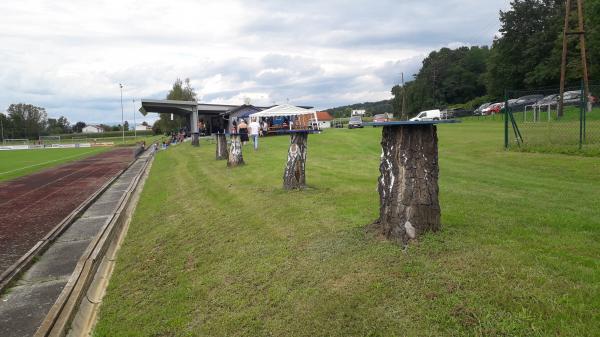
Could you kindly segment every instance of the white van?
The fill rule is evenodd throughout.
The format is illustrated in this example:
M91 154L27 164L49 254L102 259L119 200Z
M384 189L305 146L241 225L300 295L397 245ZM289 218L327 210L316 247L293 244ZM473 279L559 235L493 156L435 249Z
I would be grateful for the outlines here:
M426 121L441 120L442 118L442 112L438 109L434 110L432 110L420 112L417 116L409 120L412 121Z

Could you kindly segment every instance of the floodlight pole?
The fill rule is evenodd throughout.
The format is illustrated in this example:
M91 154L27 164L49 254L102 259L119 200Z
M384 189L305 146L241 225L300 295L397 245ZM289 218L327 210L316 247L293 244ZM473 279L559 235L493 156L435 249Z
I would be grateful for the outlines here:
M3 122L3 118L0 118L0 129L1 131L2 143L4 143L4 137Z
M132 100L133 104L133 111L134 129L134 139L138 140L137 139L137 135L136 118L135 100L135 99Z
M401 115L401 119L404 120L409 118L406 118L406 113L405 109L406 105L406 98L405 91L406 93L404 78L404 74L402 71L401 75L402 87L402 100Z
M119 84L120 88L121 97L121 101L122 119L122 124L121 122L122 130L122 143L125 144L125 138L124 121L124 115L123 102L123 98L122 91L123 85L121 84Z

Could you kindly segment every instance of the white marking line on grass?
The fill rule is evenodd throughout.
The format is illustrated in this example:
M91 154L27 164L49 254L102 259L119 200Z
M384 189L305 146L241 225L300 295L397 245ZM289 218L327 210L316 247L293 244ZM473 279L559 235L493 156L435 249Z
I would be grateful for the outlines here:
M48 161L41 163L27 166L12 170L3 172L0 172L0 175L2 175L15 172L26 169L51 163L59 161L64 160L83 155L90 153L95 152L95 150L91 151L89 151L71 156L66 157L57 159L55 160Z

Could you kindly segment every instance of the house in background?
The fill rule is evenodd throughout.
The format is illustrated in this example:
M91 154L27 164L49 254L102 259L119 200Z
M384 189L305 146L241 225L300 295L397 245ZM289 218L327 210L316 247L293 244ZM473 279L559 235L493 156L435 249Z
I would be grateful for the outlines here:
M332 126L332 121L335 119L326 111L319 111L321 112L317 112L318 126L319 129L324 129L333 127ZM301 115L303 116L299 116L299 120L302 125L312 125L310 124L314 122L314 116L312 115Z
M145 131L152 130L152 127L148 125L140 124L139 124L135 126L135 131Z
M82 129L82 133L103 133L104 131L104 130L101 126L97 125L88 125Z

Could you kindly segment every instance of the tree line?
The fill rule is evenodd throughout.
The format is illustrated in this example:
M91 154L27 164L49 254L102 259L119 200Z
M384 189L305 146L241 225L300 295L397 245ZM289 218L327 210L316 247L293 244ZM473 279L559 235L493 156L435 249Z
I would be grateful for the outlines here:
M0 113L0 121L1 135L2 139L37 139L41 136L55 135L75 133L81 133L83 129L88 125L84 122L80 121L72 125L65 116L61 116L58 118L48 118L45 108L23 103L17 104L12 104L7 108L6 113ZM104 131L122 131L121 124L112 126L100 124ZM125 131L129 131L129 125L127 121L123 123Z
M443 48L428 55L424 60L421 68L412 81L403 86L397 85L391 89L393 97L391 101L395 115L400 116L402 109L402 100L405 96L405 112L413 114L426 109L450 107L456 106L471 109L487 101L503 101L505 90L518 91L526 91L544 88L556 88L557 94L560 80L560 67L562 52L562 36L564 21L565 1L555 0L514 0L507 11L500 11L500 34L494 40L491 46L462 47L455 49ZM590 79L600 78L600 0L586 2L585 17L589 72ZM578 86L582 77L582 65L577 35L568 37L569 48L567 72L567 86ZM576 18L573 14L571 27L576 27Z

